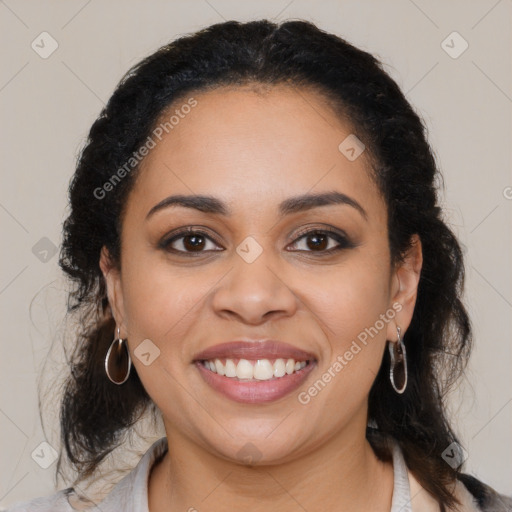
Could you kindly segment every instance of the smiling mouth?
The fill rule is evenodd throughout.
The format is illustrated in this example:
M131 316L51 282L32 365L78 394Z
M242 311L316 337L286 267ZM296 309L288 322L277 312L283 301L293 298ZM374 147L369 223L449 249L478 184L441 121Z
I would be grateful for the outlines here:
M204 360L199 361L206 369L221 376L241 381L265 381L279 379L300 371L313 362L313 360L296 360L292 358L261 359L253 360L241 358L214 358L216 359Z
M311 359L300 361L289 359L279 358L274 360L268 359L259 359L255 360L241 359L219 358L212 360L198 360L194 363L205 383L216 392L235 402L253 405L270 403L285 398L302 385L317 365L316 359Z

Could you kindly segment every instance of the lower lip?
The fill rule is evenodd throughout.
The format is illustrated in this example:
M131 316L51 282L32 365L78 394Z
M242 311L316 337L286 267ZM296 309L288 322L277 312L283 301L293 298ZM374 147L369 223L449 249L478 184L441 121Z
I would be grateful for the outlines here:
M251 381L238 380L234 378L222 376L209 370L200 362L196 361L195 363L203 379L214 389L234 401L244 403L255 404L271 402L279 399L287 395L299 387L305 380L317 363L312 361L299 371L295 371L291 374L286 374L285 376L264 381L253 380Z

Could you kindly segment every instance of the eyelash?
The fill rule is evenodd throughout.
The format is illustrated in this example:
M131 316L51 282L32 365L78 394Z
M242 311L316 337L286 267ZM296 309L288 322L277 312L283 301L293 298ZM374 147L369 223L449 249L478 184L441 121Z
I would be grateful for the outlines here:
M300 250L297 252L317 253L321 256L330 255L341 250L355 247L355 245L349 240L347 236L335 230L326 227L324 228L315 228L303 230L297 234L297 237L292 244L296 244L299 240L313 234L327 234L329 238L333 239L339 244L336 247L320 251L308 250ZM179 231L170 238L165 239L159 243L159 247L165 250L176 254L185 255L188 257L198 257L209 251L186 251L169 248L172 243L187 236L195 235L199 235L219 245L220 245L211 235L200 229L195 229L191 227ZM212 252L221 252L221 250L215 250Z

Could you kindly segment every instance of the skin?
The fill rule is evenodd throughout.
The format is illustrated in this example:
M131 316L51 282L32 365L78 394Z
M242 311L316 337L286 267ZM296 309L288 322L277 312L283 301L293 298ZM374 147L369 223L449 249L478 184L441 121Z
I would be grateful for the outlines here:
M100 260L114 317L128 343L134 365L145 388L162 413L170 450L151 472L148 489L150 511L201 509L228 511L238 507L255 512L273 509L282 511L359 510L390 511L393 485L393 465L379 461L365 437L368 394L380 366L387 340L397 341L397 325L404 334L412 318L422 261L418 238L399 267L391 266L387 230L387 206L370 176L365 153L351 163L337 147L354 130L334 114L321 95L311 90L274 86L266 91L245 86L192 94L199 104L147 155L127 202L121 237L121 271L112 264L104 248ZM317 355L317 366L299 389L273 403L252 405L233 402L206 385L192 361L195 354L214 344L243 338L283 340ZM402 306L392 320L305 406L296 397L319 379L365 328L370 327L397 302ZM363 206L367 219L355 207L345 204L329 205L278 217L277 204L291 196L332 191L342 192ZM228 217L174 205L145 218L153 206L172 194L206 194L224 201L233 213ZM172 232L187 226L200 226L210 235L197 258L162 248L157 244ZM353 244L329 255L325 251L340 244L330 237L319 249L310 238L296 235L301 228L342 230ZM252 236L264 250L254 262L248 264L235 250L247 236ZM147 338L161 351L153 363L146 367L132 352ZM255 466L246 466L237 453L249 442L257 447L261 458ZM183 237L171 245L177 250L192 250Z

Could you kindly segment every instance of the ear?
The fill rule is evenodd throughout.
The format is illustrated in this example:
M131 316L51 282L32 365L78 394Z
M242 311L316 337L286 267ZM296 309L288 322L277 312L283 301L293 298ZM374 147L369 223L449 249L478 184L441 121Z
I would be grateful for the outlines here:
M99 265L105 279L109 304L112 311L113 317L122 334L123 328L126 332L124 321L123 292L122 294L121 278L119 270L113 263L107 248L104 245L101 250Z
M391 282L391 301L390 305L396 312L394 319L387 323L387 339L393 341L397 341L397 326L400 327L402 336L408 328L411 322L416 302L419 281L423 262L421 241L418 235L414 234L411 238L411 245L404 256L403 261L399 262L393 271Z

